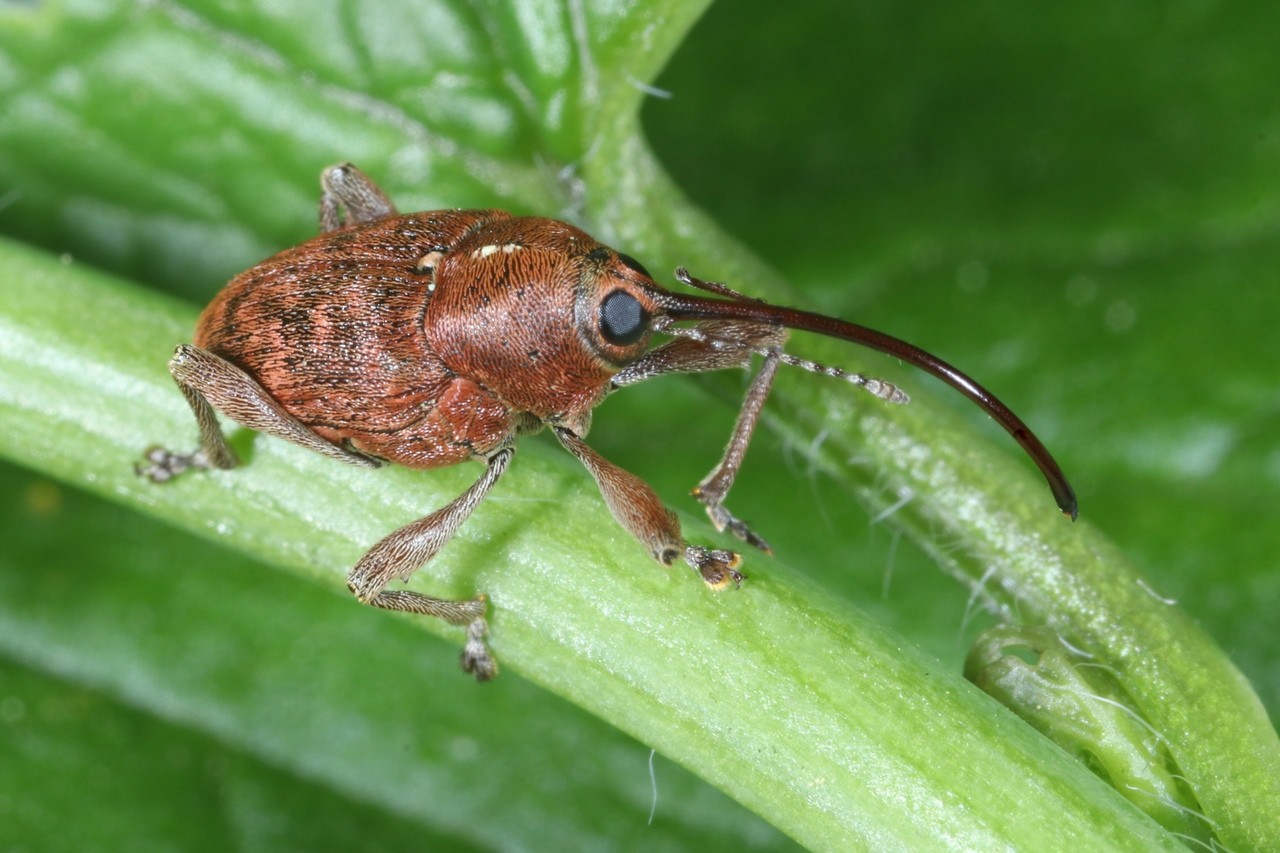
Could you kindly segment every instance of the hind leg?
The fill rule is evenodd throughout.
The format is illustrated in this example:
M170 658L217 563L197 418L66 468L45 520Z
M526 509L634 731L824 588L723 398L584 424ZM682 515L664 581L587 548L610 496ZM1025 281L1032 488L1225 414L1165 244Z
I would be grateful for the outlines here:
M321 179L323 193L320 205L320 225L323 234L344 226L368 222L397 213L395 206L374 181L349 162L329 167L322 172Z
M145 462L135 465L135 472L155 482L164 482L189 469L234 468L239 461L218 424L215 409L248 428L290 441L326 456L363 467L378 467L381 463L374 459L345 449L323 438L289 414L249 375L221 357L194 345L183 345L178 347L169 364L170 371L196 416L200 434L200 447L192 453L177 453L160 448L146 450Z

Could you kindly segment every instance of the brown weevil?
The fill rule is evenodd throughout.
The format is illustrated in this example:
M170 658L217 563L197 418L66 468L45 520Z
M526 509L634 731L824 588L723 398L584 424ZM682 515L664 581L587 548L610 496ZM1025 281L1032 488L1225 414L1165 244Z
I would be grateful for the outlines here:
M676 517L645 482L600 457L584 442L594 409L611 391L661 375L749 367L754 354L763 356L720 464L692 491L717 527L768 553L767 543L723 506L780 363L848 380L888 402L906 402L906 394L888 383L800 359L782 351L789 328L822 334L880 350L933 374L978 404L1018 441L1044 474L1063 513L1075 519L1077 499L1057 463L1022 421L982 386L938 358L896 338L834 318L767 304L677 270L676 279L711 296L676 294L657 285L642 265L565 222L488 210L445 210L399 215L387 196L362 172L345 163L322 173L321 235L262 262L234 278L200 315L193 344L179 346L168 367L197 418L201 447L188 455L152 448L137 472L159 483L189 468L233 468L239 463L218 425L215 409L240 424L354 465L432 468L478 459L488 467L458 499L380 540L352 568L347 583L360 602L435 617L468 629L461 666L483 681L497 672L486 644L485 597L453 602L387 586L406 579L441 550L509 466L517 436L546 427L592 473L614 518L665 566L682 557L714 589L741 582L738 553L687 544ZM655 333L668 339L651 347Z

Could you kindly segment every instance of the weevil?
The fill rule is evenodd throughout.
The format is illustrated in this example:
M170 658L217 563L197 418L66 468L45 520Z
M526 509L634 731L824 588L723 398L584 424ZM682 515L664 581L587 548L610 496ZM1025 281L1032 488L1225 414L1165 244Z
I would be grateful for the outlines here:
M677 519L645 481L604 459L585 443L594 407L616 389L668 374L750 367L754 355L762 357L721 461L693 491L716 527L767 553L770 545L724 506L780 363L841 378L888 402L906 402L906 393L889 383L795 357L783 350L789 328L835 337L890 354L943 380L976 403L1013 436L1042 471L1062 512L1075 519L1077 500L1057 462L1020 418L981 385L937 357L894 337L831 317L765 303L677 269L677 281L710 295L678 293L659 286L641 264L565 222L492 210L443 210L400 215L383 190L350 163L327 168L321 175L320 236L271 257L234 278L201 314L192 344L179 346L168 366L197 420L201 446L186 455L152 447L137 472L160 483L188 469L230 469L239 464L214 412L253 430L290 441L334 459L370 469L391 463L424 470L478 459L486 470L458 499L380 540L350 570L347 586L360 601L382 608L432 616L467 629L460 664L481 681L498 670L487 645L486 599L447 600L388 585L408 578L441 550L509 467L518 436L547 428L592 474L613 517L663 566L683 558L712 589L742 582L738 552L689 544Z

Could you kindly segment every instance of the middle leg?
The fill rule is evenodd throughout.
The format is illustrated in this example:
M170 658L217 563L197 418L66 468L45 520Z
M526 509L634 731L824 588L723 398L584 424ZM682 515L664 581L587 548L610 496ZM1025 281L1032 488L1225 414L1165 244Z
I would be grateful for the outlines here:
M483 595L460 601L440 599L410 590L385 590L386 586L394 579L405 580L440 551L484 498L506 469L515 451L508 446L489 457L487 470L468 490L443 508L390 534L370 549L357 563L348 576L348 587L361 602L386 609L436 617L452 624L468 627L468 638L460 659L463 669L483 682L496 675L497 665L486 645L487 626L484 617L487 602Z

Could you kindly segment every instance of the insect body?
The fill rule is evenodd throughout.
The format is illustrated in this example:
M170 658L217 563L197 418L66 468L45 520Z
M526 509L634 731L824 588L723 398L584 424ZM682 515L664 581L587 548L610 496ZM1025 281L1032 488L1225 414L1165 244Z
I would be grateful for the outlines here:
M192 454L150 449L138 472L160 483L189 468L232 468L238 463L218 424L214 410L251 429L291 441L335 459L367 468L389 463L429 469L473 459L486 463L483 475L454 502L388 535L359 560L347 580L358 600L380 607L434 616L468 629L461 665L483 681L497 672L486 644L485 599L443 600L388 585L406 579L444 546L507 468L518 436L546 427L593 475L614 518L665 566L683 558L712 588L742 581L736 552L687 544L676 517L645 482L600 457L584 442L593 409L609 392L659 375L749 366L754 353L764 356L722 460L694 491L716 526L767 552L767 543L723 506L780 363L787 363L846 379L891 402L905 402L905 395L893 385L799 359L782 351L788 327L838 337L893 354L945 380L982 406L1014 436L1045 474L1062 511L1075 518L1076 498L1053 458L1023 423L990 393L942 360L894 338L826 316L768 305L678 270L677 279L716 297L675 294L658 286L640 264L566 223L493 211L437 211L400 215L374 182L348 164L322 173L321 236L270 258L233 279L202 313L193 344L180 346L168 366L199 422L201 446ZM651 346L655 332L671 338Z

